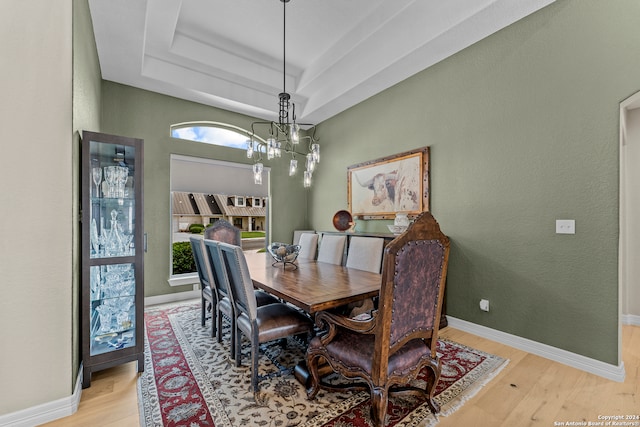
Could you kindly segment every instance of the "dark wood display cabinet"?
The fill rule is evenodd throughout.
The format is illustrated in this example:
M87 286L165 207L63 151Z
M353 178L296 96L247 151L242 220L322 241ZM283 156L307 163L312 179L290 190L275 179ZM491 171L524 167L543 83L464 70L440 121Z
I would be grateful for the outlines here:
M90 386L92 372L136 360L138 372L144 371L144 323L143 252L144 244L143 221L143 140L85 131L82 135L82 167L81 192L82 204L81 225L82 235L81 338L83 373L83 389Z

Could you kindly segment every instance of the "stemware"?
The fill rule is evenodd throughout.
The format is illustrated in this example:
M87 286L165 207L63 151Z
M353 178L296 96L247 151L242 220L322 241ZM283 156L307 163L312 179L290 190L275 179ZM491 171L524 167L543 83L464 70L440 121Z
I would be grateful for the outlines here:
M107 183L107 197L114 198L114 194L116 179L116 172L114 166L109 166L104 168L104 178Z
M92 167L92 175L93 181L96 186L96 190L95 197L100 197L100 184L102 180L102 168L98 167L94 167L93 169Z
M100 320L100 324L99 333L109 333L111 330L111 322L113 313L113 309L110 305L103 304L96 307L96 311L98 312Z

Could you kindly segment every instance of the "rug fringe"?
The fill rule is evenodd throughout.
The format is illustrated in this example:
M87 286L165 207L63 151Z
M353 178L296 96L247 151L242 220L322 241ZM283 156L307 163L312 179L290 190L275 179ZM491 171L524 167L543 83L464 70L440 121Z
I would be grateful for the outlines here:
M503 359L500 364L491 372L486 374L487 375L483 380L476 383L471 387L465 390L464 394L457 396L459 398L442 406L440 413L436 415L436 419L440 416L448 416L452 414L462 407L465 403L476 395L485 386L490 382L509 364L510 360L508 359Z

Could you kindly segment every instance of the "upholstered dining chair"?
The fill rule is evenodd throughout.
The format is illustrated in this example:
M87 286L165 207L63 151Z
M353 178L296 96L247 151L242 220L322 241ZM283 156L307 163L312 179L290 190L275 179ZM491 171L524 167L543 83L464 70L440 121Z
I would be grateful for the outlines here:
M292 244L295 245L299 245L300 239L302 235L303 234L308 233L315 234L315 230L294 230L293 236L293 240Z
M353 236L350 240L348 250L346 263L346 267L369 271L376 273L380 273L381 263L384 245L384 238Z
M205 256L202 236L192 236L190 239L190 244L201 287L201 326L205 327L207 309L210 309L212 316L212 323L211 336L216 335L216 321L218 298L216 291L214 290L216 286L213 280L211 270Z
M231 327L230 352L231 358L235 360L235 333L236 329L235 322L236 317L235 312L235 308L231 296L229 279L225 265L218 247L219 241L204 239L203 242L205 250L205 259L210 268L212 281L215 285L213 289L217 297L216 316L212 321L216 321L216 334L218 343L222 341L222 326L223 316L229 320ZM263 291L255 290L256 305L261 306L281 302L277 298Z
M346 236L341 235L324 234L320 242L318 253L317 261L322 262L339 265L342 265L343 261L344 249L346 241Z
M301 233L299 240L300 251L298 257L298 258L314 260L316 256L319 235L315 233Z
M251 385L255 395L259 390L258 361L260 344L292 336L306 334L309 338L313 332L313 323L309 317L285 303L271 304L259 307L256 303L253 284L244 255L240 247L231 245L220 243L219 248L225 263L230 281L232 299L235 309L237 331L235 337L236 353L236 365L241 367L241 334L248 338L251 343Z
M436 353L440 313L442 308L449 253L449 239L441 232L438 224L430 213L426 212L421 214L409 228L385 247L379 309L373 312L369 320L358 321L328 312L321 312L316 315L317 326L326 328L323 335L312 338L307 351L307 363L311 376L307 388L307 396L312 400L321 388L332 390L356 390L369 389L371 394L371 415L374 426L385 425L389 393L402 392L425 396L430 409L435 413L439 412L439 405L432 399L441 371L441 363ZM328 383L319 377L318 364L319 359L325 359L333 370L350 379L360 379L365 381L340 385ZM422 373L427 376L424 388L408 385L410 381Z

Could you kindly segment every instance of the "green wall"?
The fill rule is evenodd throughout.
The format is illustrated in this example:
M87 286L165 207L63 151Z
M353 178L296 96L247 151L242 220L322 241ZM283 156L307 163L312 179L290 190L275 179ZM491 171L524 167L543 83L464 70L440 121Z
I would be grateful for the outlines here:
M102 93L102 132L144 139L144 228L148 236L148 251L145 256L145 297L191 290L191 286L170 287L167 282L170 272L171 225L170 210L170 154L177 154L242 163L249 163L244 151L235 149L170 138L170 125L190 121L212 121L234 125L244 129L250 129L251 122L257 119L227 111L103 80ZM288 178L288 161L284 159L264 162L265 167L271 166L272 240L277 241L291 241L293 230L307 227L306 210L308 191L303 188L301 177Z
M431 210L452 242L447 288L447 312L452 316L613 364L618 364L618 129L619 102L640 88L640 35L637 18L640 14L640 1L563 0L557 2L325 122L319 127L323 157L309 202L311 227L330 230L333 212L346 207L346 169L349 165L427 145L431 147ZM555 235L555 219L576 219L576 235ZM357 229L385 231L386 221L358 221ZM479 311L479 299L490 299L491 312Z

